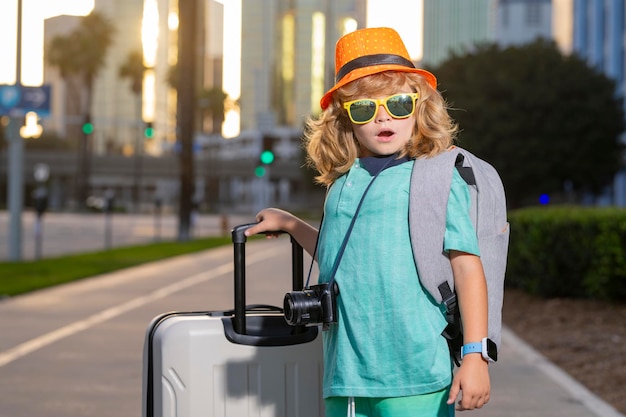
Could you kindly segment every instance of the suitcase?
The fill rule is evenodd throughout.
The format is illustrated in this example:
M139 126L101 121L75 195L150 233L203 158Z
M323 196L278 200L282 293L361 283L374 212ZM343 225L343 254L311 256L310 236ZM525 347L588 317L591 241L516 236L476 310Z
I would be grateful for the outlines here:
M144 417L244 417L248 416L269 417L320 417L324 415L322 392L322 377L323 371L321 335L317 327L293 327L287 324L280 308L266 305L245 306L245 248L246 238L243 233L251 224L234 227L232 232L234 251L234 311L174 312L154 317L146 332L143 356L143 390L142 411ZM292 288L299 291L303 286L303 249L292 237Z

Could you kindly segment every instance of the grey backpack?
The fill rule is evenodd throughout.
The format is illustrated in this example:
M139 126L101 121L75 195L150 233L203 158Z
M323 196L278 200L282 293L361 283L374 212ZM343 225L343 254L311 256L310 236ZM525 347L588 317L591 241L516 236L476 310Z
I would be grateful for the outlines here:
M458 365L460 361L460 351L463 343L462 330L454 286L454 281L449 257L442 248L446 221L447 204L453 172L455 167L469 186L471 199L470 217L475 227L488 290L488 329L489 337L499 347L501 343L501 315L510 228L507 219L506 201L502 182L495 168L466 150L458 147L454 147L449 150L431 158L416 158L411 178L409 219L412 247L421 283L437 302L445 305L449 324L443 334L448 340L452 354Z

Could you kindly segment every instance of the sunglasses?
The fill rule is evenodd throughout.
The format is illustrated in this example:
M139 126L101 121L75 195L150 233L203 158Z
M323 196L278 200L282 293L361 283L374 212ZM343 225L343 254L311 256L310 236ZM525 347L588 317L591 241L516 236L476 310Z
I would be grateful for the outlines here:
M419 93L405 93L393 95L382 99L374 99L364 98L347 102L343 106L348 112L349 117L352 122L356 124L364 124L368 123L374 119L380 105L384 106L388 114L394 118L401 119L410 117L415 112L415 103L419 97Z

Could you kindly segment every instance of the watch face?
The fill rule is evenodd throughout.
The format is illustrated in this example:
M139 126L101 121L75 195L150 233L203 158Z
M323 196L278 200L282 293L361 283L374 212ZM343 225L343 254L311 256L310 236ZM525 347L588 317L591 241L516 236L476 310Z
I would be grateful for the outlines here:
M487 338L486 341L486 346L487 354L493 361L497 361L497 345L491 339Z

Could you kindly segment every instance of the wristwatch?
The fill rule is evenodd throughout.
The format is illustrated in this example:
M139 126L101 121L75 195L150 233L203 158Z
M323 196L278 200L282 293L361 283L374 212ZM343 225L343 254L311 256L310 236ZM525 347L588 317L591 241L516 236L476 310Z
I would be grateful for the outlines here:
M489 362L493 362L497 361L497 345L491 339L487 338L483 338L481 342L479 342L464 344L461 349L461 360L466 354L477 353L481 353L483 358L484 359Z

